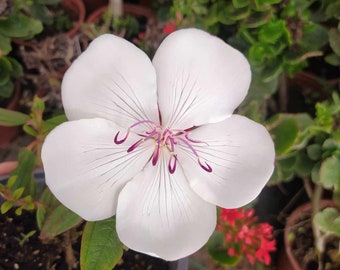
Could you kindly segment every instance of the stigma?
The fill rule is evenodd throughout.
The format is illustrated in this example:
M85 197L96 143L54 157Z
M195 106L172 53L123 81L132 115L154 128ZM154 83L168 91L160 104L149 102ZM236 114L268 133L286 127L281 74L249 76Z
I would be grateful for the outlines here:
M202 162L200 157L198 153L195 148L195 144L196 145L204 142L196 140L190 138L188 131L184 130L164 128L150 120L143 120L135 123L129 127L127 132L123 138L119 138L120 132L117 132L114 138L114 143L118 145L125 143L129 135L131 130L136 127L143 124L148 124L149 130L139 133L140 139L133 143L127 150L128 154L133 151L146 141L151 140L155 141L155 148L152 155L151 160L153 166L155 166L158 162L161 150L164 149L170 153L170 157L168 161L168 169L170 174L173 174L176 170L178 160L176 152L176 146L180 145L185 147L189 149L196 159L199 166L208 173L212 173L212 168L206 161Z

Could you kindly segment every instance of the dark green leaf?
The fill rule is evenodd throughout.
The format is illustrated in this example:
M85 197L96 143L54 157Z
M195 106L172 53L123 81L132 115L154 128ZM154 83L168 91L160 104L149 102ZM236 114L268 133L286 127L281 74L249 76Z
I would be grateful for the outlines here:
M4 20L0 20L0 34L1 34L8 37L15 38L30 38L39 33L43 30L43 27L40 21L30 18L23 14L19 13L15 13L8 17Z
M83 233L81 245L81 251L80 262L82 270L93 270L91 269L102 270L111 269L115 266L122 256L123 252L122 245L119 240L116 231L115 222L115 218L110 218L102 221L92 222L87 222Z
M334 28L329 30L329 42L331 47L335 53L336 55L340 56L340 30L336 28Z
M298 124L296 119L287 115L277 115L276 117L272 118L270 126L269 125L270 132L273 138L277 155L282 155L286 153L293 147L296 140L298 136L299 132Z
M14 85L12 81L10 80L8 80L6 84L2 85L0 85L0 97L6 98L10 98L12 96L14 89Z

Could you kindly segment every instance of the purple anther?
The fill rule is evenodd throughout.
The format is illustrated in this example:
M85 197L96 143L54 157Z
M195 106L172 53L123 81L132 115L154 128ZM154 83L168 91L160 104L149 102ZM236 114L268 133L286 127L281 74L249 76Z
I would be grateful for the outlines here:
M153 154L152 163L153 166L155 166L158 160L159 156L160 147L158 143L155 148L155 150Z
M201 167L201 168L210 173L212 172L212 169L210 165L206 162L205 161L205 165L201 163L200 159L198 159L198 162Z
M177 159L176 155L171 155L171 156L168 163L168 169L171 175L172 174L175 172L177 163ZM173 163L172 161L173 159Z
M127 151L129 153L136 149L141 143L142 143L143 139L141 139L139 140L129 147Z
M120 132L121 131L118 131L115 136L114 139L114 143L117 144L121 144L126 141L127 138L129 134L129 131L127 132L124 138L120 140L119 141L118 136Z

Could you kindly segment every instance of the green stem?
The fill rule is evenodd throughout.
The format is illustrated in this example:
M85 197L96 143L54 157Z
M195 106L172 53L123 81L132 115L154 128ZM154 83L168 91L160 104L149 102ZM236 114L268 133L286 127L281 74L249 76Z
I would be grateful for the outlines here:
M313 194L311 199L312 201L312 214L311 218L312 222L312 227L314 239L314 243L316 250L318 258L318 270L323 270L323 255L325 251L325 240L321 232L318 228L314 222L314 218L316 214L320 211L320 204L323 190L322 186L317 184L314 189Z

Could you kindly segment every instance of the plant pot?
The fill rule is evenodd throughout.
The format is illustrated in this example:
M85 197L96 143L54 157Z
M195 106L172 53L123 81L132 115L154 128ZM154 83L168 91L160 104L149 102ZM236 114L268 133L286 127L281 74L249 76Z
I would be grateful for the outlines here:
M6 148L12 140L16 138L20 130L17 126L12 127L2 126L0 124L0 148ZM20 89L20 83L16 82L13 94L11 99L6 107L6 109L11 110L17 110L19 109Z
M82 0L63 0L62 3L64 6L76 14L77 18L78 19L73 22L73 27L67 32L67 36L69 37L73 37L78 32L82 25L85 19L85 8L84 4Z
M108 0L83 0L86 11L87 14L93 13L92 12L100 7L108 4Z
M284 229L284 243L286 254L286 256L289 261L291 268L286 269L298 270L302 270L317 269L312 267L318 264L316 260L315 264L312 260L308 262L309 256L306 251L302 253L300 251L300 255L303 254L304 262L298 259L296 255L298 253L297 248L301 247L297 244L294 243L298 242L297 239L291 240L294 233L295 236L295 231L300 231L306 233L307 237L304 238L303 241L307 248L314 253L314 246L313 237L310 218L311 218L311 203L309 202L300 206L294 210L286 220L286 225ZM334 202L330 200L323 200L320 204L321 209L334 206ZM311 235L308 237L309 233Z

